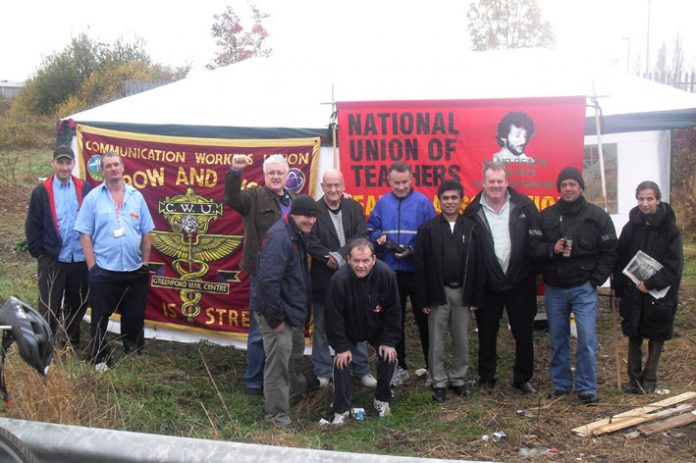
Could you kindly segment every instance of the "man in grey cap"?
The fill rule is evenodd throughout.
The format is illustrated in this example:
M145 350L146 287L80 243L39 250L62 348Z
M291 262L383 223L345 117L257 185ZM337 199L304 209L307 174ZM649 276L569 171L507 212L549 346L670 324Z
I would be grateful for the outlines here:
M75 165L75 154L69 146L62 145L55 148L51 162L53 174L35 187L32 193L25 224L25 233L30 253L38 262L39 310L48 322L56 339L65 336L64 342L77 346L80 340L80 323L85 312L87 299L87 269L79 235L73 228L82 200L90 190L89 184L71 174Z
M532 253L542 264L545 287L545 306L548 318L551 349L551 360L550 371L554 389L550 396L562 396L574 391L582 402L589 405L598 402L596 375L596 337L597 287L603 284L613 270L617 255L617 240L614 225L608 213L585 200L583 193L585 185L581 173L575 167L566 167L560 172L557 182L560 199L556 204L543 210L541 214L541 229L530 229ZM575 378L571 369L570 334L570 313L575 315L578 336L577 340Z
M268 421L283 428L289 428L293 426L289 411L291 401L298 400L307 389L307 382L302 371L302 362L304 347L304 332L311 302L311 285L307 254L307 237L316 221L319 209L315 201L308 195L301 195L294 198L289 213L271 227L266 234L261 245L256 271L258 301L253 308L255 318L261 330L266 358L264 369L264 384L265 416Z

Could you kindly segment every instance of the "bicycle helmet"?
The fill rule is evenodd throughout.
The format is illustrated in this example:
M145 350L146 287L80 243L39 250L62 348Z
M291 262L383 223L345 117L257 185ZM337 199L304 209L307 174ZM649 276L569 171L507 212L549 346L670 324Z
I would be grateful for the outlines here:
M4 339L2 349L7 350L13 341L17 343L21 358L45 377L53 354L53 335L47 322L36 310L14 297L9 297L0 309L0 325L11 325L11 331L7 333Z

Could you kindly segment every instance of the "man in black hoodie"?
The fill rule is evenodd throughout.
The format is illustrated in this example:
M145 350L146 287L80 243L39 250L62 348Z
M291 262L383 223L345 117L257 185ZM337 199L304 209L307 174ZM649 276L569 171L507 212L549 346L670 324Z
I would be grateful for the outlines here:
M530 382L534 365L533 338L533 323L536 311L535 267L529 263L528 252L531 229L538 228L539 212L531 200L508 186L505 165L499 162L485 164L483 171L484 188L465 210L465 216L472 218L479 224L481 250L487 271L483 304L475 311L479 335L479 382L484 391L491 392L496 382L497 345L497 335L503 307L507 310L508 319L515 342L515 363L513 369L513 386L525 394L533 394L537 392Z
M584 404L597 403L596 364L596 337L595 326L597 306L597 287L603 284L612 272L617 256L617 240L614 225L609 215L602 209L586 201L582 194L585 185L581 173L575 167L566 167L558 175L557 186L561 197L557 203L541 212L541 229L534 232L533 254L542 262L545 287L545 306L548 318L551 347L551 364L550 369L554 390L551 395L558 396L569 394L573 389ZM571 368L570 345L570 313L575 315L578 336L577 340L575 382Z
M350 243L348 258L348 266L343 266L336 271L331 279L326 301L326 327L329 343L336 353L333 372L335 389L333 401L334 418L332 424L341 425L348 419L351 406L351 378L349 366L353 359L352 353L359 342L366 341L372 346L377 354L377 382L374 402L374 406L380 417L389 415L392 396L391 383L397 364L397 354L396 347L401 338L401 326L402 314L398 289L395 275L388 265L376 259L373 245L365 238L358 238Z

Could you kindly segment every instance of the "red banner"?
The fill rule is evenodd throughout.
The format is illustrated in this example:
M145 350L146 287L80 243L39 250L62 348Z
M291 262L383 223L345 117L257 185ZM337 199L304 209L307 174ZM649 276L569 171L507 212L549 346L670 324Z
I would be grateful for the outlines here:
M153 236L150 288L146 316L148 325L204 333L213 331L240 341L245 339L250 320L248 302L249 276L239 269L243 244L243 223L239 214L223 203L225 174L235 153L248 155L250 164L244 172L243 189L263 183L262 162L271 153L285 154L291 167L287 187L294 192L312 194L320 144L319 138L238 140L165 136L117 131L78 125L77 131L81 173L93 186L103 181L98 170L100 155L107 151L119 152L124 162L126 181L143 193L156 226Z
M390 190L387 181L388 168L394 161L404 161L411 165L416 189L432 199L438 211L437 188L444 178L457 179L464 185L466 204L482 189L482 167L485 161L500 160L506 164L510 186L530 196L541 210L557 201L556 179L559 171L565 166L574 166L582 170L584 137L585 97L561 97L555 98L426 101L363 102L338 102L339 141L342 170L345 176L346 190L364 206L367 216L371 212L377 199Z

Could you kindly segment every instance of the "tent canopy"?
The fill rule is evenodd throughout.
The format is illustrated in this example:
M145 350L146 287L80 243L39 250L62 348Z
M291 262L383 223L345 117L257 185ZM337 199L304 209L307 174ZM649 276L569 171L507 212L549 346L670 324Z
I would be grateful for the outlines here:
M133 130L135 125L146 125L156 133L232 137L326 136L332 112L332 88L337 101L433 100L541 97L548 96L597 95L603 116L603 133L670 129L696 125L696 95L650 81L617 73L599 72L546 50L522 49L501 51L473 52L441 62L426 61L416 56L407 62L356 56L334 61L308 59L303 63L281 57L252 59L212 71L202 71L182 80L69 116L77 122ZM594 134L594 108L587 108L586 134Z

